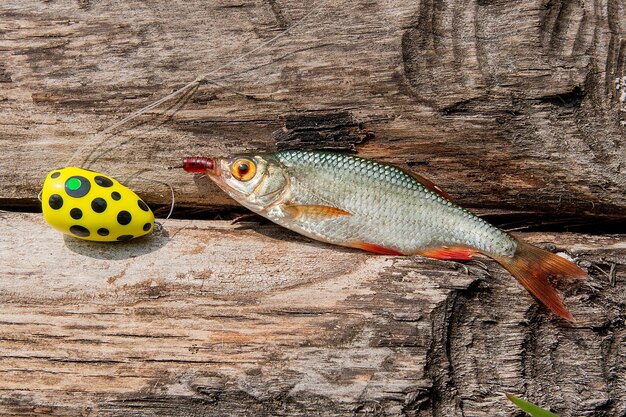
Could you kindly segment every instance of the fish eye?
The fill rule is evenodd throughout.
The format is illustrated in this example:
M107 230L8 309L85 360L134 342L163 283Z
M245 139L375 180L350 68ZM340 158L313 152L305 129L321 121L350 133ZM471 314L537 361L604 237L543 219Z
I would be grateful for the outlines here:
M241 158L236 160L235 160L231 166L231 172L232 176L238 180L243 181L248 181L253 178L256 172L256 164L252 160L245 158Z
M237 167L238 173L240 176L244 176L249 172L250 168L249 164L248 164L244 162L242 163L240 163Z

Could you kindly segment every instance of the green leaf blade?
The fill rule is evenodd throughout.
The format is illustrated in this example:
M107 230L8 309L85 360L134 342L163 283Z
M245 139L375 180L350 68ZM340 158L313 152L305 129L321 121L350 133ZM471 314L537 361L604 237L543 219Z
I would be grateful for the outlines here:
M521 399L508 393L506 393L507 398L511 401L518 407L533 417L558 417L558 415L543 409L536 405L527 401Z

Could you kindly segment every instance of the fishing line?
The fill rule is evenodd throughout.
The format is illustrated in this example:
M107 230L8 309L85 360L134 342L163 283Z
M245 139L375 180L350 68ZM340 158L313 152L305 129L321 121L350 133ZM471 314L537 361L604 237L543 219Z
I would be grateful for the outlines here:
M126 185L136 179L154 183L158 183L164 185L168 187L170 191L170 206L169 211L163 221L161 225L164 225L166 221L170 218L173 213L175 205L175 195L174 188L167 182L151 178L143 177L142 174L158 171L155 169L144 169L136 172L127 177L122 183ZM157 168L168 169L168 167L162 167Z
M138 117L172 99L204 83L226 79L234 74L228 74L211 81L209 76L216 73L237 63L256 52L264 48L290 33L304 22L310 17L317 13L329 0L322 0L288 28L234 59L206 73L196 77L194 80L158 100L133 112L127 116L92 136L92 140L88 141L82 146L77 149L67 162L66 166L70 166L73 160L87 147L92 145L94 140L100 138L100 140L95 142L94 148L87 157L87 159L107 140L106 135L114 131L128 122ZM82 162L85 164L86 160Z
M155 130L169 121L178 110L180 108L186 103L187 99L191 97L196 90L197 89L191 89L186 92L170 106L165 109L162 115L157 116L163 116L161 121L156 124L152 125L146 130L142 132L142 136ZM132 141L141 134L138 133L135 136L131 137L124 141L104 150L95 156L93 156L94 152L98 150L98 146L104 144L104 140L97 146L95 146L82 162L81 167L89 168L103 156L119 147ZM136 128L146 123L145 121L143 122L139 122L131 128ZM167 113L173 109L173 111L168 115Z
M120 146L133 140L139 135L143 136L157 129L173 117L202 84L212 83L219 86L218 81L238 74L232 73L211 79L210 76L230 67L288 34L321 9L329 0L321 0L291 26L234 59L200 76L169 94L137 110L106 128L88 137L82 145L78 147L67 162L65 167L51 171L44 182L42 193L38 197L42 204L42 209L46 222L66 234L86 240L101 241L127 241L151 232L156 225L163 226L155 222L154 214L143 200L128 187L101 173L85 169L96 163L102 156ZM175 98L171 105L149 119L136 121L129 129L133 129L143 125L154 119L158 121L122 142L97 153L109 138L113 138L116 131L127 123ZM165 185L169 188L171 200L169 211L165 220L171 217L175 204L175 192L171 184L160 180L141 176L156 169L143 169L129 176L124 183L128 183L136 179ZM72 162L88 147L92 148L83 159L80 167L71 167ZM272 62L250 67L237 73L242 74L276 62ZM278 58L283 59L288 55Z

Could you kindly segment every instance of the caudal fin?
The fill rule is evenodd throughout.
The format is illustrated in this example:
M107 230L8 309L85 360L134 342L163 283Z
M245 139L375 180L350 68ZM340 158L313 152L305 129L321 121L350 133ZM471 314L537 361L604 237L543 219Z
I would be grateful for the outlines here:
M522 241L518 240L517 248L514 257L493 257L506 269L531 293L557 315L569 321L574 321L573 317L554 288L548 280L548 276L558 276L572 278L586 278L587 274L571 261Z

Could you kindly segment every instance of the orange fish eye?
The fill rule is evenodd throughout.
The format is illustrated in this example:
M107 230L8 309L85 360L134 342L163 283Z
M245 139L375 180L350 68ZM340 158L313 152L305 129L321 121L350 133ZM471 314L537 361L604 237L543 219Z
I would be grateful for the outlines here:
M252 160L245 158L240 159L236 159L231 166L231 172L232 176L238 180L243 181L247 181L253 178L256 172L256 164Z

